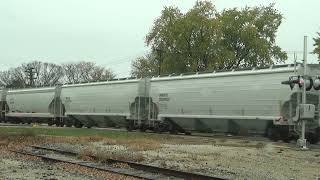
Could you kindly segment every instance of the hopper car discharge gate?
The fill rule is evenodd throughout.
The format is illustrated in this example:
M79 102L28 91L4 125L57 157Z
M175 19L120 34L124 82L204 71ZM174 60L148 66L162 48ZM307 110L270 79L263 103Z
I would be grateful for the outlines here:
M63 127L65 123L66 124L68 125L67 121L66 123L65 121L68 119L64 117L65 111L64 105L61 100L60 98L61 92L61 85L60 85L55 88L54 98L52 102L50 103L49 108L49 112L53 115L52 120L52 121L48 123L49 125L56 124L56 126L60 126Z
M134 102L129 102L130 116L126 118L128 119L127 128L130 131L134 129L139 129L142 131L148 130L146 129L154 130L154 127L157 127L160 122L156 119L158 115L158 106L149 95L150 91L150 79L146 78L142 78L138 83L138 95L135 99Z

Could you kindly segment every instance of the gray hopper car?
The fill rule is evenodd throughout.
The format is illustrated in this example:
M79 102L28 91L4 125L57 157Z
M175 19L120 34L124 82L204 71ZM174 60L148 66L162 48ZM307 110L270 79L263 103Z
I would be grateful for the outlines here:
M84 126L89 127L96 126L100 127L113 126L126 126L128 130L139 129L143 131L148 129L159 132L169 131L173 133L181 132L188 133L192 131L213 132L220 132L236 134L265 134L274 139L289 140L294 137L299 126L297 107L301 102L301 90L297 87L290 90L289 86L282 85L281 82L295 75L301 75L303 70L301 66L284 65L280 66L273 66L266 68L228 71L186 75L146 78L67 85L58 86L53 88L45 88L14 90L1 90L2 119L17 122L36 120L42 122L46 122L50 125L54 124L80 127ZM319 99L319 91L312 89L307 93L307 103L315 105L317 114L307 122L307 138L313 142L317 142L320 136ZM308 76L320 76L320 65L307 65Z

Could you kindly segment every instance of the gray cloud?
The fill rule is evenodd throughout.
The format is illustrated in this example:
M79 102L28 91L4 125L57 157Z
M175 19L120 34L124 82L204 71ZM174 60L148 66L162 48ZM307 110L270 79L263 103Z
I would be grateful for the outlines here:
M159 16L164 6L175 5L185 11L194 5L195 0L148 0L130 1L78 0L0 0L0 70L19 65L21 63L33 60L38 60L61 63L70 61L89 60L113 69L121 77L129 75L131 61L136 57L145 54L148 50L144 43L144 37L151 27L155 18ZM311 37L315 36L317 31L320 31L320 23L316 20L320 20L320 13L316 13L320 5L320 1L316 0L301 1L299 0L291 1L287 0L279 1L265 1L259 0L253 1L249 0L235 1L216 0L215 2L217 9L260 5L266 5L272 2L276 2L276 8L283 13L285 17L284 21L279 30L277 41L280 46L285 50L293 51L296 50L301 51L302 47L303 35L309 35L309 48L311 52L312 43ZM309 58L311 62L316 62L316 57L310 54Z

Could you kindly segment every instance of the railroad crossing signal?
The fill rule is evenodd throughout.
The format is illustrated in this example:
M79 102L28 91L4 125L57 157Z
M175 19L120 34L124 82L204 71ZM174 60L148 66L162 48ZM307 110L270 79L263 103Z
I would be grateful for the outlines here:
M306 91L310 91L313 87L316 90L320 90L320 77L313 78L309 76L291 76L288 81L284 81L280 83L282 84L289 85L291 89L292 90L295 86L297 84L299 88L303 88L305 82Z

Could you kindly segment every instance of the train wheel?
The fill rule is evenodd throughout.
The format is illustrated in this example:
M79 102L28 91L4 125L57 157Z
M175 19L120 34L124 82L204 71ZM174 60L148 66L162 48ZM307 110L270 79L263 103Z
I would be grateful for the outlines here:
M172 128L170 131L170 134L174 134L174 135L178 134L178 130L176 128Z
M81 124L75 124L75 127L78 128L82 128L84 126Z
M280 139L280 133L276 127L270 126L272 127L268 127L266 134L269 139L275 141L281 140Z
M155 127L154 131L157 133L160 133L165 132L166 126L164 124L160 123Z
M50 120L47 122L48 126L52 126L53 124L54 123Z
M133 121L129 121L128 119L126 126L127 131L131 131L134 130L134 125Z
M149 128L145 125L141 125L140 127L140 131L143 132L144 132Z
M84 125L80 122L76 120L74 126L77 128L82 128L83 126Z

